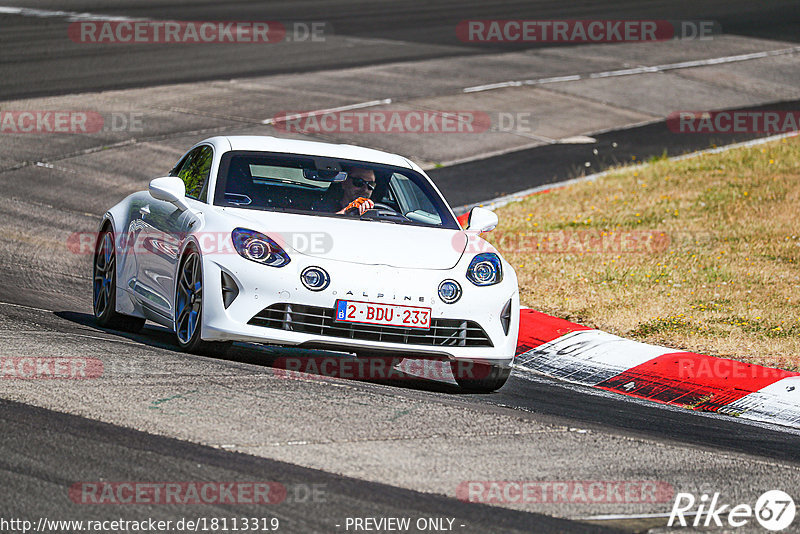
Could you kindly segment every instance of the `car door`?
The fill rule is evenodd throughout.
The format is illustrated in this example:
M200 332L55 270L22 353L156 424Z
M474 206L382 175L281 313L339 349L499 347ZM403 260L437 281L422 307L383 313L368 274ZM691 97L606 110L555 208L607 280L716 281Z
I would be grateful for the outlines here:
M130 203L124 233L118 236L116 244L119 255L118 264L118 285L128 290L134 290L139 270L139 264L147 259L139 256L145 243L147 229L142 220L143 211L148 209L151 198L148 192L139 192L133 196Z
M140 261L137 279L137 293L143 305L164 318L171 321L174 314L174 279L182 242L198 221L197 214L191 210L181 210L169 202L158 200L148 195L148 204L140 208L141 220L146 233L144 247L147 257L147 261ZM212 146L201 145L189 152L173 170L170 175L177 176L183 180L186 187L187 202L194 207L199 207L206 201L208 182L213 156Z

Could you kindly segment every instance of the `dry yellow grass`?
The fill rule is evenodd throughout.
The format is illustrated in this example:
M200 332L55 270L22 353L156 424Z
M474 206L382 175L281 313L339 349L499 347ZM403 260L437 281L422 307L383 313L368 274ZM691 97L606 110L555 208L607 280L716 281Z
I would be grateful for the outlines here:
M800 368L800 138L795 137L768 144L678 161L656 160L639 169L622 169L609 176L526 198L498 210L500 227L486 236L518 270L522 303L540 311L637 340L796 371Z

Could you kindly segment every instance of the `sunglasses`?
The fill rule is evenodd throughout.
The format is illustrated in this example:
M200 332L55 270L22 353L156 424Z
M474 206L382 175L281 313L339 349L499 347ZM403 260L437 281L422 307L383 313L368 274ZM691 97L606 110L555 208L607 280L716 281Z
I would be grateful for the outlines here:
M374 181L368 181L361 178L356 177L352 177L351 180L353 186L357 188L363 188L365 185L370 191L374 191L376 187Z

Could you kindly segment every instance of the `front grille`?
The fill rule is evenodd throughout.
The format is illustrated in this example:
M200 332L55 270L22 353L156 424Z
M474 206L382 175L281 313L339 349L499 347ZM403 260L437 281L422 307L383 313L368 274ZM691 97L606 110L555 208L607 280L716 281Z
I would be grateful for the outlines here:
M376 341L392 343L441 346L476 347L493 347L492 342L480 325L473 321L454 319L432 318L430 330L389 326L335 322L335 309L295 304L279 303L265 308L250 320L248 324L258 326L324 336L370 341Z

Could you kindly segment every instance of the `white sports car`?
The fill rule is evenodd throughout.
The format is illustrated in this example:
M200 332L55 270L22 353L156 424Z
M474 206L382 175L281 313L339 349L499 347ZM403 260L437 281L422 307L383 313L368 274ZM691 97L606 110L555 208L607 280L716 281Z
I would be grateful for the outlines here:
M403 157L361 147L253 136L210 137L189 149L167 176L150 181L149 190L130 195L103 215L94 255L93 298L95 315L100 326L138 331L148 319L174 330L179 348L194 352L225 347L236 341L350 352L362 357L386 356L449 360L459 386L475 391L493 391L505 384L515 352L519 323L519 296L515 271L479 234L497 226L497 216L489 210L474 207L465 232L435 185L418 166Z

